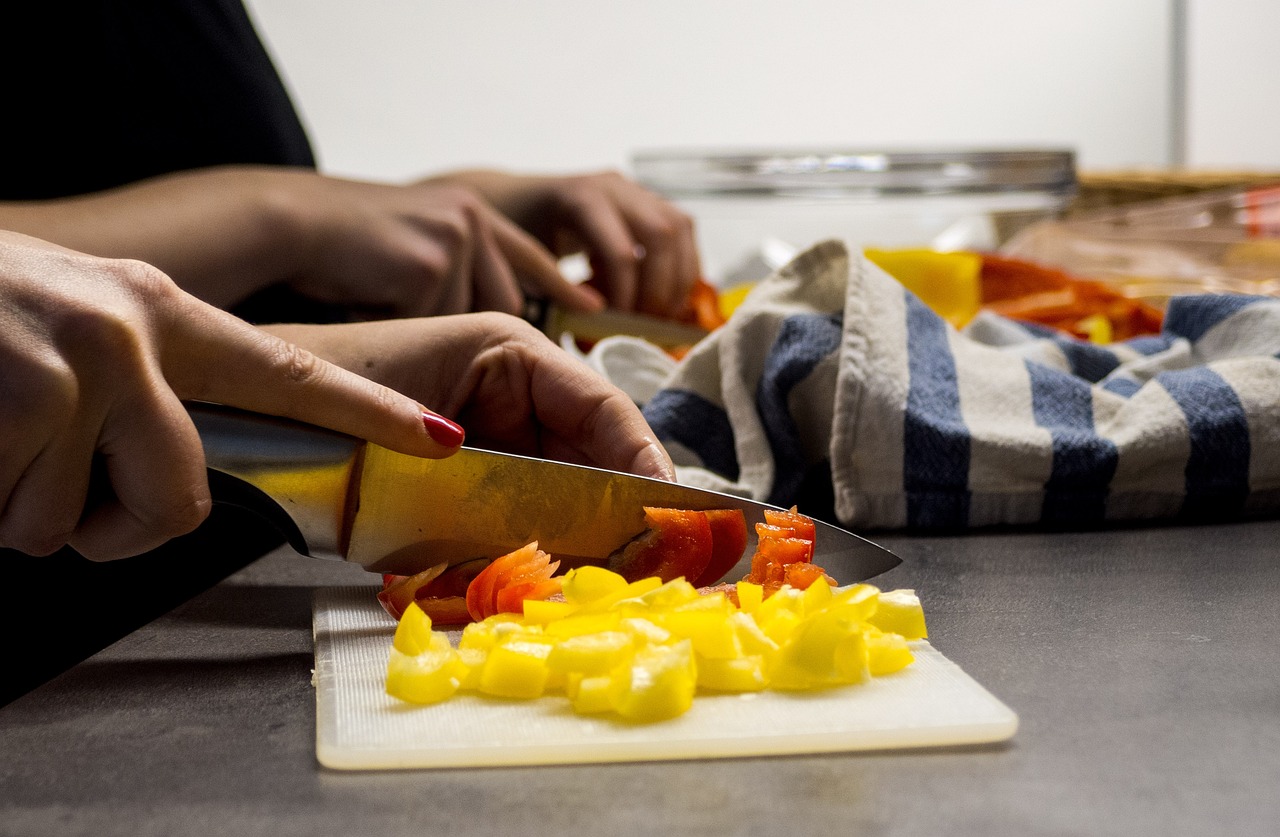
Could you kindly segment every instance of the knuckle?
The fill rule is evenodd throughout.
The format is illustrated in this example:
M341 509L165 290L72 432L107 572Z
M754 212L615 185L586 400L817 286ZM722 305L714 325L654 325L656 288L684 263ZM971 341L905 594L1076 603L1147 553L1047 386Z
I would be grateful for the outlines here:
M64 358L49 352L34 356L5 358L5 380L2 390L5 397L0 397L0 428L27 427L52 428L58 426L74 413L80 398L80 386L78 377Z
M464 249L469 245L471 237L472 221L468 210L460 209L455 212L451 212L442 217L437 227L437 237L449 253L454 253Z
M143 522L162 536L173 537L186 534L196 529L208 516L212 508L212 501L206 488L196 487L189 492L173 498L168 502L156 509L152 517Z
M276 345L272 366L283 379L292 384L306 384L316 380L319 375L323 365L319 358L311 352L294 344L282 341Z
M0 545L34 557L44 557L56 552L68 543L74 531L74 522L69 525L60 525L52 518L43 520L41 525L33 525L31 521L19 520L7 514L0 524Z

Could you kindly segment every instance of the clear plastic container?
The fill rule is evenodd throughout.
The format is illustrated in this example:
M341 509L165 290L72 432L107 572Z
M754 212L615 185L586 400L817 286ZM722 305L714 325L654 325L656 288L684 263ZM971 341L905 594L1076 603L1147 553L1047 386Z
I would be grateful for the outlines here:
M722 287L760 278L796 251L826 238L842 238L855 247L993 250L1019 230L1035 222L1060 216L1074 195L1076 182L1073 152L1066 150L798 150L706 151L644 150L631 157L635 179L684 208L695 220L704 269L710 281Z
M1109 282L1125 295L1162 305L1175 295L1224 292L1280 296L1280 183L1269 187L1218 190L1091 211L1060 221L1048 221L1026 228L1001 248L1006 255L1054 265L1071 272Z

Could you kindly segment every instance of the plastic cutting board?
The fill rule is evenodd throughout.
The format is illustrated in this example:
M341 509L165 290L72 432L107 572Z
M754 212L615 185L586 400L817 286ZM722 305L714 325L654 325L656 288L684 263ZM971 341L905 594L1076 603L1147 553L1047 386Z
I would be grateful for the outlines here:
M317 703L317 758L325 767L350 770L556 764L735 757L960 745L1001 741L1015 734L1017 715L925 641L912 644L917 660L903 671L860 684L819 692L789 693L768 691L749 695L698 695L690 712L668 721L640 725L575 713L562 695L530 701L505 701L465 693L433 706L411 706L384 694L385 669L395 624L375 601L376 588L320 588L314 599L315 679Z

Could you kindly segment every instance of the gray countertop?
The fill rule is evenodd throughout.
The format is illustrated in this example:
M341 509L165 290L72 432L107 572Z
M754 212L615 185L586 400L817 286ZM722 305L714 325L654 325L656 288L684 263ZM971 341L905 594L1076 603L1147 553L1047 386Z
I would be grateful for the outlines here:
M1216 526L1127 529L1109 532L880 538L905 561L875 582L885 588L914 587L924 600L932 643L1019 714L1021 727L1010 743L984 747L785 758L499 769L344 773L320 768L315 759L310 596L316 586L370 582L354 567L305 559L279 549L0 710L0 835L171 835L672 834L1056 834L1280 834L1280 520ZM42 626L31 641L52 642Z

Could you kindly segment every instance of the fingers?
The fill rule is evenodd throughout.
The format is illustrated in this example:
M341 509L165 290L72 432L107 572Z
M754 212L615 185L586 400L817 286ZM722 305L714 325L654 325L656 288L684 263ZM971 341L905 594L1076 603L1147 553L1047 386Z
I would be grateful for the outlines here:
M542 446L541 455L669 480L674 479L674 466L633 401L621 390L558 348L543 335L530 328L511 334L504 343L507 352L519 354L529 377L521 382L508 377L508 385L523 390L519 397L530 402L539 429L537 435Z
M590 287L571 282L565 278L552 254L537 241L508 219L494 212L492 219L493 240L505 258L535 295L547 298L572 310L590 312L599 310L605 306L605 299ZM520 314L522 306L513 310L499 309L507 313Z
M208 515L211 505L202 446L198 434L178 399L164 387L158 387L132 402L121 402L105 420L97 444L103 480L110 485L110 492L91 501L68 543L89 560L104 561L139 554L196 528Z
M411 455L442 458L455 452L462 441L462 428L433 419L424 421L424 409L418 402L391 389L329 363L306 350L246 324L227 313L201 305L199 310L168 323L170 348L165 355L163 373L182 399L210 401L327 427Z
M482 215L477 214L474 220L476 231L474 236L473 261L473 310L490 310L515 315L522 313L524 306L524 299L512 269L504 255L504 247L499 241L493 226L502 221L501 217L493 213L492 223Z
M9 490L0 519L0 545L34 556L47 556L68 543L81 516L89 480L89 470L94 450L93 436L74 426L60 427L37 454L24 464Z
M683 314L694 281L702 275L691 219L679 209L630 180L615 174L603 174L574 179L565 189L564 204L567 218L578 238L586 245L596 276L613 306L660 316Z

